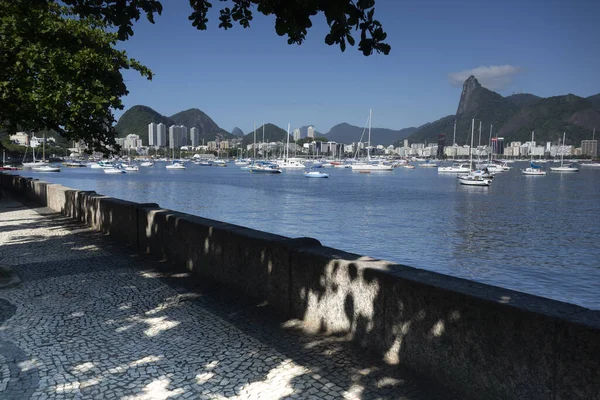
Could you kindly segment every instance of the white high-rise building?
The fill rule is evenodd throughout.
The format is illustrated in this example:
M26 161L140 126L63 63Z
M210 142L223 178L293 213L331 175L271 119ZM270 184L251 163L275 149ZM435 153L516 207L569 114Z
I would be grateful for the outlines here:
M181 146L181 140L182 136L181 127L177 125L173 125L169 127L169 148L173 149L180 148Z
M314 131L314 127L312 125L307 128L307 137L315 139L314 138L315 136Z
M158 128L157 124L156 124L152 122L148 126L148 145L151 146L156 146L157 140Z
M123 143L121 144L122 148L127 149L133 148L136 149L142 147L142 141L139 136L140 135L133 134L129 134L123 139Z
M180 125L180 131L181 135L180 146L187 146L189 142L188 141L188 129L186 126L182 125Z
M301 133L299 128L295 128L293 132L293 140L296 141L300 140L301 138Z
M163 123L159 123L157 126L157 138L155 146L160 147L166 147L167 145L167 131L166 127Z
M197 147L201 144L199 144L200 140L200 134L198 128L194 127L193 126L190 130L190 136L191 146L193 147Z

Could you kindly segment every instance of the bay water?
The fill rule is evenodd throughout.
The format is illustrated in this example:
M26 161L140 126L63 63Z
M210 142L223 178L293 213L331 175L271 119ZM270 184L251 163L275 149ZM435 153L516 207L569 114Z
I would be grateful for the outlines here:
M346 169L328 168L330 179L306 179L301 171L286 170L281 174L256 174L243 171L231 163L226 167L206 167L189 164L187 170L167 170L163 162L137 172L118 175L105 174L102 169L82 168L63 168L60 173L37 173L25 170L16 173L82 190L93 190L100 194L137 202L154 202L165 208L291 237L313 236L324 245L359 254L551 298L600 310L600 169L581 167L581 172L572 174L550 173L546 176L523 176L518 169L528 165L515 163L511 171L496 175L491 187L460 186L454 174L439 174L435 168L397 169L393 171L363 174Z

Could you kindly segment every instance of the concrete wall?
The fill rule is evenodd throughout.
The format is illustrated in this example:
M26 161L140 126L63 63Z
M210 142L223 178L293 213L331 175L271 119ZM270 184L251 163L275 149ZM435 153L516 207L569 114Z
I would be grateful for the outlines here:
M196 275L226 284L246 294L265 301L274 309L288 316L302 319L308 329L330 333L343 334L382 355L388 362L399 364L451 387L471 398L526 399L600 399L600 312L539 297L374 259L321 246L317 240L308 238L293 239L160 208L155 204L139 204L14 176L0 175L2 187L78 220L139 250L184 267Z

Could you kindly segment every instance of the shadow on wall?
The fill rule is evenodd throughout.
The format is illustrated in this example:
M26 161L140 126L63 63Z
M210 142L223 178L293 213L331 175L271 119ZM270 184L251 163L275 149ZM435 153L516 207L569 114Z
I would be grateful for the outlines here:
M80 220L120 241L156 258L185 268L197 277L226 285L263 302L282 315L300 319L307 330L333 336L341 340L351 340L380 354L386 361L441 383L473 398L574 398L594 398L600 391L600 360L592 355L600 353L600 319L597 312L567 304L344 252L321 246L317 240L308 238L292 239L159 208L155 205L143 205L48 185L47 205Z

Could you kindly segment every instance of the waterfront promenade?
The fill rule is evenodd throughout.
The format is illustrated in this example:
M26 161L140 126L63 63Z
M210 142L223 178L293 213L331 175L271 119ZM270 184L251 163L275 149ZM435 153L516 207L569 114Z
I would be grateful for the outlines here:
M0 198L0 369L0 399L65 399L88 398L123 399L252 399L312 398L319 399L449 399L457 396L394 366L385 365L375 356L340 337L303 334L299 321L281 319L266 307L220 286L189 277L185 272L169 270L162 264L117 244L104 235L46 208L25 205L6 195Z

